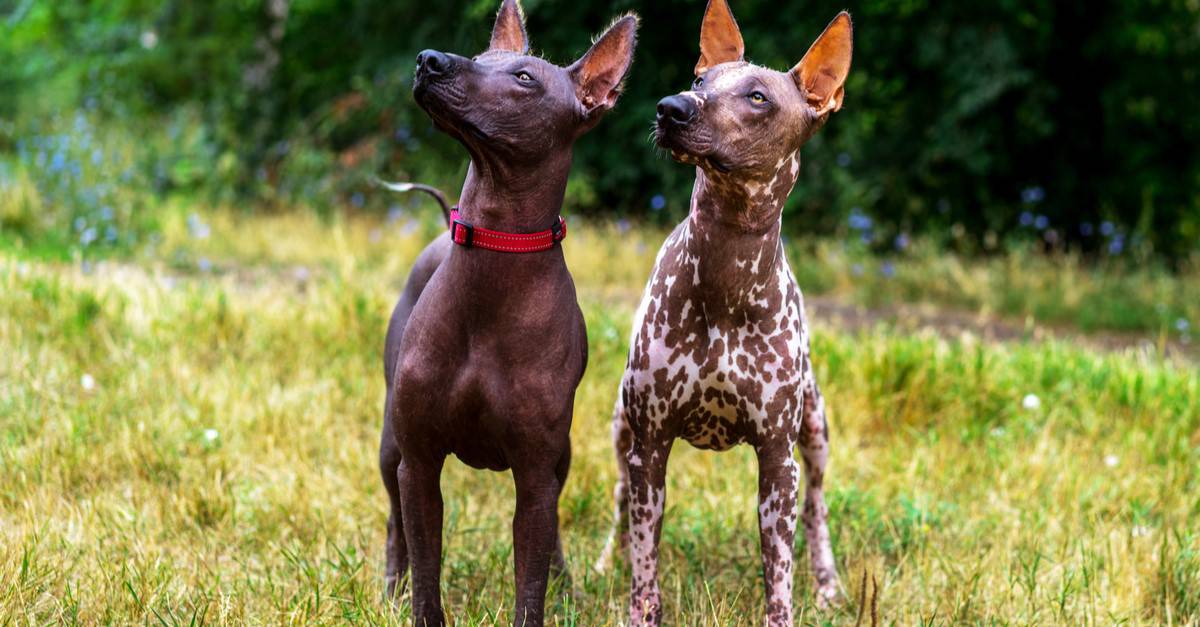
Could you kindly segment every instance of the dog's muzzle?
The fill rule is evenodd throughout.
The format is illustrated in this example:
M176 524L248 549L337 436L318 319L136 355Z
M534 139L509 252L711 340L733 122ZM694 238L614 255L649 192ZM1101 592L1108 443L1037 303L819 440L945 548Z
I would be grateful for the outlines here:
M416 62L415 83L419 84L446 76L452 73L455 64L451 57L439 51L427 49L417 55Z
M658 102L656 120L659 127L663 129L678 128L686 128L698 117L698 109L693 99L680 95L673 95L662 99Z

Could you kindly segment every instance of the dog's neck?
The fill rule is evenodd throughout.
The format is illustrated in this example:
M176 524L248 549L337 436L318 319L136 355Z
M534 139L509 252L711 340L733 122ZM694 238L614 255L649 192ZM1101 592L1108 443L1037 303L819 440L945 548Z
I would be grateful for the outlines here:
M571 161L570 154L555 156L534 167L510 166L491 159L482 166L473 159L469 167L459 201L462 219L478 227L507 232L522 233L542 231L553 225L562 208Z
M769 173L763 174L733 172L729 173L713 172L697 167L697 175L693 193L690 220L732 233L761 234L769 230L779 222L784 205L798 177L800 159L798 150L781 159Z
M698 277L705 288L723 294L725 299L746 292L748 286L765 284L778 271L778 264L785 263L780 244L781 219L782 209L799 173L799 156L797 152L782 160L770 176L750 177L708 172L698 167L687 228L689 232L688 247L692 249L697 260Z

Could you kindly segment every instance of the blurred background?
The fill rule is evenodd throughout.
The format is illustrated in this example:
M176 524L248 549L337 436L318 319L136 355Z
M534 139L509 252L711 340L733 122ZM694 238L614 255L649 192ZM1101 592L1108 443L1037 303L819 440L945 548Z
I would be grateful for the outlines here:
M918 236L964 254L993 254L1021 247L1178 268L1200 249L1200 2L1009 1L946 3L911 0L734 0L750 60L781 70L795 64L838 9L849 8L856 22L856 50L844 108L807 148L800 181L785 211L785 228L792 234L839 236L877 253L898 251ZM370 188L371 176L435 183L456 194L465 168L465 151L435 131L410 96L415 52L427 47L472 54L485 48L497 1L434 2L382 0L110 0L0 0L0 184L23 199L0 208L3 238L121 248L154 234L155 208L166 198L189 198L245 210L389 211L397 200ZM685 89L692 79L703 0L580 2L573 0L524 0L534 50L561 65L575 60L615 14L636 10L644 19L627 93L606 122L579 144L567 211L667 224L684 215L694 173L658 155L647 138L658 98Z

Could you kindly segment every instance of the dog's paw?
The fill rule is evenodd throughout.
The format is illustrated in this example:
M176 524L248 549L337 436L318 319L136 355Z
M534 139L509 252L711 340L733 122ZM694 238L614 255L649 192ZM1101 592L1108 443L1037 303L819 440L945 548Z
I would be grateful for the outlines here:
M819 586L816 591L816 605L819 610L824 611L833 609L841 605L842 599L838 591L836 581L832 581Z

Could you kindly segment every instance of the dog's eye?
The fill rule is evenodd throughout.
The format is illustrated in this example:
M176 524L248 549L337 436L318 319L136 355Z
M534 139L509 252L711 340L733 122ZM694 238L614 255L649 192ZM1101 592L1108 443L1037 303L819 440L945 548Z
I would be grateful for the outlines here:
M758 91L750 93L749 98L752 103L759 105L766 103L767 99L764 94Z
M518 80L524 82L531 82L533 79L529 73L525 71L518 71L515 75Z
M692 85L693 90L697 90L701 88L704 84L704 78L701 76L695 79Z

